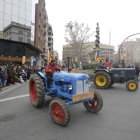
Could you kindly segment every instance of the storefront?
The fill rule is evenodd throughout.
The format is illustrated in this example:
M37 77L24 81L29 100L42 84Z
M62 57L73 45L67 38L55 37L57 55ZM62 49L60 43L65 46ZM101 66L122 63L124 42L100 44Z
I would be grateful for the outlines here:
M15 66L19 65L22 66L22 57L24 56L26 57L25 64L27 66L31 66L31 56L33 56L37 58L38 58L40 53L43 53L37 48L36 48L30 44L21 42L14 41L10 40L0 39L0 65L3 66L1 65L8 66Z
M22 58L14 57L6 57L0 56L0 63L1 67L2 65L7 66L11 66L9 65L14 66L18 65L22 66ZM30 65L31 61L31 59L26 59L26 63L25 63L27 66Z

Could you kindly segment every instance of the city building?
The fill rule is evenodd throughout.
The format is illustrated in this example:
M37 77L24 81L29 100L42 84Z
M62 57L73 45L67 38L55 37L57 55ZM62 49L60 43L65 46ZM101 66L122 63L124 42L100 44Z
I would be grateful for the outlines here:
M41 59L41 63L45 63L42 61L45 61L46 62L48 58L48 50L50 53L52 58L53 56L53 34L52 27L48 22L48 17L47 12L45 8L45 0L39 0L37 4L36 2L35 9L35 24L34 28L35 26L34 41L34 46L42 51L40 61Z
M32 10L32 0L0 0L0 31L2 31L3 33L4 28L11 24L11 22L15 22L23 25L30 26L31 26L31 22Z
M4 34L4 39L6 39L22 42L31 43L31 27L29 26L23 25L18 23L12 22L11 21L11 25L10 23L7 27L5 27L3 32Z
M118 64L119 58L118 52L116 52L118 51L114 52L114 55L113 64Z
M140 39L138 38L136 39L129 39L125 42L124 42L122 46L120 48L120 44L118 47L119 57L119 63L121 63L121 60L124 60L125 65L133 65L137 60L138 62L139 57L138 52L140 52L136 49L139 49L140 43Z
M36 3L35 8L35 31L34 42L34 46L39 49L44 53L47 52L48 48L48 31L47 33L48 27L48 18L47 13L45 7L45 0L39 0L39 3ZM47 53L46 54L47 56Z
M52 57L54 56L53 52L54 54L53 47L53 32L52 27L49 23L48 25L48 47L51 54L51 58Z
M84 62L82 63L87 63L88 61L88 63L95 59L95 55L96 49L95 42L93 42L89 44L84 46L83 47L81 50L80 57L81 57L80 61ZM72 46L68 45L63 45L63 62L67 62L67 56L68 56L72 57L73 61L72 59L73 62L75 57L77 57L72 55L75 55L75 50ZM100 55L102 59L102 60L106 60L106 56L107 57L109 58L109 45L103 44L101 42L100 47L100 53L101 51ZM110 61L112 64L114 56L113 53L115 52L114 50L114 46L111 46L110 48Z
M8 40L4 39L0 39L0 65L11 66L9 65L16 66L18 63L21 67L22 65L22 57L24 56L26 57L25 64L25 65L31 67L29 66L39 65L37 61L40 57L40 55L41 51L37 48L36 48L33 46L31 44L17 41ZM33 56L35 57L32 57Z
M3 31L0 31L0 38L2 38L3 40L4 36Z

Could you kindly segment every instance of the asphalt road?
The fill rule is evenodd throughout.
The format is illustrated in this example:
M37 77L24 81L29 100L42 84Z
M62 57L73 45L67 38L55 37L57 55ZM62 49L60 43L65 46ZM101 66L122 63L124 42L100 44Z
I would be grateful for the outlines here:
M104 104L102 110L96 114L88 112L84 107L82 103L74 106L70 107L71 119L69 123L66 127L62 127L55 124L52 120L49 113L49 104L52 100L52 98L46 96L45 103L42 108L38 109L34 108L31 104L29 96L28 82L23 84L14 86L4 90L4 91L0 92L0 140L140 140L140 88L135 92L130 92L126 90L125 84L115 84L109 89L105 90L101 90L97 89L92 85L91 89L96 90L102 96Z

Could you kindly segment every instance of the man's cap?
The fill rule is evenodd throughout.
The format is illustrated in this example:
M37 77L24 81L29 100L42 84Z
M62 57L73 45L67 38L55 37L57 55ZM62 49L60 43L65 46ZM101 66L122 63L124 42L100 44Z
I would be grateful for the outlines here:
M108 60L108 56L106 59Z
M99 61L102 62L102 60Z
M56 60L52 58L51 61L52 62Z

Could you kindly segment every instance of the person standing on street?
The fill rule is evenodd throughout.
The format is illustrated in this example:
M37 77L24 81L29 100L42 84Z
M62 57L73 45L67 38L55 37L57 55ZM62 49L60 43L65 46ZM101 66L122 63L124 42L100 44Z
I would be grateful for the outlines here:
M0 90L2 86L2 84L4 81L4 77L3 72L1 66L0 69Z
M139 75L139 69L138 65L135 66L136 76L136 80L139 81L138 79Z
M8 76L6 72L4 72L4 87L6 87L8 78Z
M18 73L16 72L16 68L14 67L12 71L13 84L15 84L17 77Z
M107 57L105 63L104 61L104 66L106 66L110 68L111 66L111 65Z
M51 61L52 62L48 65L47 65L45 70L47 78L47 87L50 88L50 82L53 75L54 72L55 74L55 71L60 71L59 67L56 65L55 59L52 58Z

